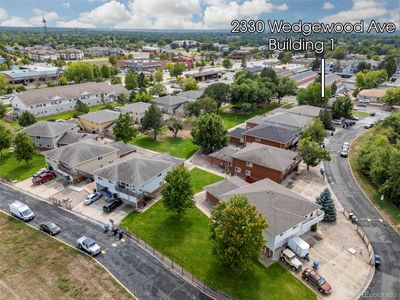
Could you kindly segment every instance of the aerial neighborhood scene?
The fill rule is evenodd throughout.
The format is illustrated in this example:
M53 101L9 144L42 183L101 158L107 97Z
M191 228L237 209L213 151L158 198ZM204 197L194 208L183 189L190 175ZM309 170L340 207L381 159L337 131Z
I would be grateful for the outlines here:
M155 0L3 0L0 4L0 299L48 299L307 300L400 299L400 3L395 0L282 1L274 0L161 1Z

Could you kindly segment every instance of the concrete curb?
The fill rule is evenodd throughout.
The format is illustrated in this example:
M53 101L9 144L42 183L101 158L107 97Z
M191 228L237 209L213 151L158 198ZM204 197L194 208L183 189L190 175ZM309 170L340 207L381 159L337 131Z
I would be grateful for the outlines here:
M91 259L92 259L102 268L122 287L136 300L138 300L138 298L121 282L101 263L95 258L91 256L85 252L80 250L68 243L54 236L46 234L40 230L36 227L28 223L23 222L17 218L13 217L12 215L1 209L0 208L0 213L2 213L17 220L22 223L31 228L38 231L47 236L65 245L78 251Z
M395 231L395 232L399 233L399 231L394 225L380 210L373 202L364 191L356 179L350 163L350 154L347 158L347 161L350 171L351 174L358 187L361 191L365 197L374 207L375 209L381 216ZM365 134L365 131L362 131L356 136L350 144L350 146L349 148L350 150L349 155L351 152L354 141L358 139L362 134Z

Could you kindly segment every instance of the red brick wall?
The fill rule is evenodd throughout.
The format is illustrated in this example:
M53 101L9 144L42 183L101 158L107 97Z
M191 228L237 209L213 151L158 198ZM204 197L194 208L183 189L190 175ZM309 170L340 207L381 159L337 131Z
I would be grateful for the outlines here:
M229 143L236 146L242 146L245 144L239 140L241 139L234 137L229 137Z
M209 201L213 204L214 204L214 205L219 203L219 199L215 197L211 194L208 192L206 192L206 199Z
M280 143L278 142L265 139L261 139L260 141L256 141L255 138L256 137L246 135L245 138L245 142L247 143L251 143L255 142L279 148L287 149L290 148L291 143L289 142L285 144Z
M249 128L247 129L252 128L256 126L260 124L250 123L252 122L246 122L246 128Z
M226 161L216 158L212 157L208 157L210 163L218 167L219 167L223 166L225 169L229 169L229 163L230 162Z
M234 165L233 171L235 174L241 177L250 182L252 182L268 178L278 183L280 183L284 177L285 176L282 172L264 167L253 164L252 168L246 166L246 162L241 160L235 159L233 159L233 167ZM246 176L245 173L246 170L250 170L251 173L250 176ZM235 169L237 168L235 167L240 167L241 169L240 173L236 173Z

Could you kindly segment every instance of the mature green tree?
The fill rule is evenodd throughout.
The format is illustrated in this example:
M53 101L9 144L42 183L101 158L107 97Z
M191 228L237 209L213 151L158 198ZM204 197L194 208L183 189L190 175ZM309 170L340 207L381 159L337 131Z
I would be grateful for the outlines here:
M151 94L149 94L146 90L142 90L135 94L134 95L134 102L148 102L153 98Z
M357 72L361 72L365 70L370 70L371 68L371 64L366 62L367 61L363 61L359 62L359 64L357 68Z
M296 88L296 83L295 81L290 79L287 77L283 77L281 78L280 78L275 90L276 91L276 95L280 103L283 97L287 95L291 95L295 94Z
M140 74L139 72L138 79L138 87L141 88L145 88L146 86L146 80L145 76L143 72L141 72Z
M356 87L360 89L367 89L376 88L382 83L386 81L388 77L388 74L386 70L382 69L372 71L366 70L362 72L358 72L356 75Z
M287 63L291 62L292 58L292 53L290 52L285 52L281 60L281 61L283 64L287 64Z
M197 120L194 128L193 128L191 133L195 144L199 145L208 153L221 148L225 146L227 142L227 131L224 125L220 116L212 113L213 114L205 114L200 116Z
M155 82L162 82L163 80L163 71L160 69L158 69L153 72L153 77Z
M392 107L395 105L400 105L400 87L395 88L389 87L386 91L384 96L380 99L381 102L388 106Z
M299 152L301 157L306 164L307 165L307 169L308 171L310 166L314 167L318 165L321 161L330 161L330 156L329 151L320 147L319 144L313 141L309 138L302 138L299 142L297 147L298 151Z
M325 91L325 97L322 97L321 90L321 83L319 82L313 82L304 89L300 89L297 95L298 104L301 105L310 105L314 106L325 107L332 94L330 88L326 88Z
M36 118L33 114L28 111L23 111L23 112L19 118L18 117L18 121L19 125L24 127L28 126L37 122Z
M194 116L198 117L202 114L215 113L217 110L217 105L213 98L209 97L203 97L201 98L200 98L195 101L188 103L185 107L185 111L188 116Z
M229 69L232 68L233 65L230 59L229 58L225 58L222 63L222 64L225 69Z
M115 123L113 127L114 136L117 141L122 141L125 143L129 142L129 141L137 135L137 131L134 125L134 123L129 113L121 113Z
M279 79L275 71L271 68L263 68L260 73L260 77L267 78L268 78L276 85L278 85L279 81Z
M176 77L176 78L181 75L182 75L184 70L186 69L186 65L183 63L173 63L175 64L170 64L168 67L169 72L171 77Z
M167 91L167 90L164 84L160 83L155 83L151 88L150 86L149 93L152 95L166 95Z
M303 131L302 136L304 138L310 138L312 142L313 141L319 143L323 143L326 134L323 122L318 118L316 118L311 124L310 126Z
M2 103L4 102L0 102L0 118L1 118L6 114L7 110L7 108L5 104Z
M88 81L92 81L95 79L93 69L93 65L87 62L76 62L69 64L66 71L66 75L68 79L73 81L76 83L80 83Z
M75 108L75 114L73 115L77 116L88 113L89 111L89 107L84 103L80 100L79 99L76 101Z
M101 72L101 76L106 79L110 78L110 69L107 65L103 65L100 70Z
M6 94L8 83L5 76L6 75L0 74L0 95L2 95Z
M189 171L182 165L170 170L165 177L165 183L161 191L164 206L168 210L173 212L181 219L185 212L188 208L194 207L195 204L194 199L194 194L191 183L191 177Z
M168 121L168 129L173 133L173 137L176 138L177 138L178 132L183 129L183 123L180 119L173 117L171 117Z
M163 121L162 112L156 105L152 104L145 114L142 121L142 129L143 131L152 130L153 134L154 140L156 140L158 134L160 134L163 125Z
M332 104L332 109L331 107L333 119L334 118L338 118L336 119L345 118L349 118L352 116L352 112L353 106L352 101L349 95L346 94L345 96L337 97Z
M35 145L29 136L24 132L19 132L15 135L14 142L14 154L18 162L19 161L25 161L28 166L29 162L34 156L36 152L36 147Z
M64 76L60 76L58 80L58 84L62 86L65 85L69 84L68 83L68 81L66 77Z
M113 66L115 66L117 63L117 57L115 56L110 56L109 59L109 63Z
M396 58L394 56L388 55L387 55L384 60L380 63L378 67L379 69L383 69L387 72L388 76L389 77L394 76L392 75L396 72L397 66ZM398 60L400 57L397 57Z
M199 87L196 80L192 77L188 77L190 78L185 79L183 83L183 91L196 90L200 89L199 88Z
M216 102L218 111L222 104L223 103L229 101L230 91L230 87L228 84L222 83L215 83L208 86L207 86L202 95L202 97L209 97L213 98Z
M332 199L331 194L328 188L326 188L321 192L319 196L316 197L316 203L320 205L321 205L321 209L325 214L323 220L323 222L332 222L336 221L336 210L334 202Z
M0 156L2 156L2 151L9 148L11 146L12 142L12 132L7 128L4 125L0 124Z
M324 125L324 128L327 130L331 130L332 128L332 115L329 109L324 108L322 109L321 110L319 116L320 119Z
M388 166L388 177L384 183L379 187L379 192L385 196L385 198L394 203L398 208L400 205L400 149L394 148L391 153L390 162Z
M319 58L315 58L312 63L311 68L314 71L320 71L321 65L321 59Z
M125 77L125 87L129 90L133 90L136 88L138 88L138 77L136 73L132 71L128 71Z
M121 78L117 76L113 76L111 79L111 84L121 84L122 82Z
M235 270L245 270L249 269L251 265L259 259L265 244L263 232L268 226L267 221L263 215L256 210L255 206L250 205L246 197L241 195L235 195L230 200L222 201L213 209L211 217L211 231L212 251L217 256L220 263Z

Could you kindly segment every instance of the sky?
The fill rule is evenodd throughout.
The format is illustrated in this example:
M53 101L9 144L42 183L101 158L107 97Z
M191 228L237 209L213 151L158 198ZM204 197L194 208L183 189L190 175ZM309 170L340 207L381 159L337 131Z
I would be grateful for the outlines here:
M400 0L332 0L328 1L320 0L0 0L0 26L23 27L29 27L42 26L42 18L44 13L48 27L127 29L179 29L183 30L204 29L230 29L232 19L246 19L281 20L291 22L301 20L305 22L355 22L362 19L366 21L373 19L382 22L395 22L400 30Z

